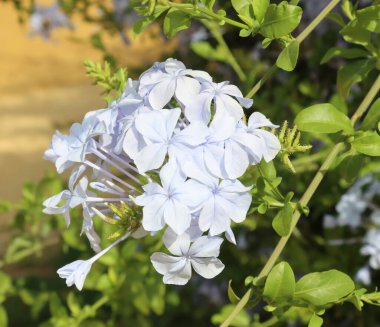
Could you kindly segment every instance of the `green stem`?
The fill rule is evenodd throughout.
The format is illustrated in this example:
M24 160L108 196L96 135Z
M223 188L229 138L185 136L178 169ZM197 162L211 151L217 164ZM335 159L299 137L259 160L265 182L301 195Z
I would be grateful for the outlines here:
M234 309L227 318L220 326L221 327L225 327L229 326L238 313L241 311L248 302L250 299L251 294L253 290L251 287L244 295L237 304Z
M257 167L260 174L269 185L274 193L276 195L282 200L286 199L285 198L278 189L279 188L275 187L274 186L270 180L266 177L261 168L258 164Z
M239 22L223 16L219 16L218 14L207 8L204 8L197 5L196 6L185 4L174 3L169 1L161 1L162 4L170 6L178 9L191 15L196 15L196 11L203 13L205 16L210 17L219 22L223 22L241 29L249 29L249 26L245 24Z
M302 43L304 40L316 27L331 11L341 0L332 0L320 13L300 34L296 37L295 41ZM249 98L253 97L265 82L267 80L277 71L277 66L274 64L265 74L254 86L245 97Z
M270 67L270 68L264 75L253 87L248 93L246 96L246 98L252 98L258 91L265 82L277 71L277 67L278 66L274 65Z
M314 177L312 181L301 198L299 202L300 206L306 206L320 184L324 176L328 170L334 160L339 153L344 147L344 143L337 143L333 148L326 158L324 162ZM285 246L291 235L293 230L297 223L301 215L301 211L297 210L293 213L292 221L292 225L291 232L286 236L281 238L274 250L272 254L258 276L260 278L265 276L269 273Z
M268 327L272 326L278 322L280 320L275 316L274 316L269 319L263 322L256 325L253 326L255 327Z
M215 38L220 46L222 47L225 53L227 61L231 66L234 70L242 82L245 82L247 78L246 75L237 61L235 57L231 51L229 47L225 41L219 27L214 24L207 22L203 22L206 27L208 28Z
M338 143L333 147L320 168L314 177L312 181L299 201L300 205L305 206L307 205L323 179L328 170L340 151L344 149L344 143ZM264 278L271 270L280 255L291 235L301 215L300 211L296 210L293 214L291 231L288 236L282 237L279 241L273 252L258 276L258 278ZM352 123L355 123L366 111L377 94L380 90L380 73L371 88L351 118ZM250 288L241 299L237 305L221 326L222 327L227 327L248 302L252 291Z

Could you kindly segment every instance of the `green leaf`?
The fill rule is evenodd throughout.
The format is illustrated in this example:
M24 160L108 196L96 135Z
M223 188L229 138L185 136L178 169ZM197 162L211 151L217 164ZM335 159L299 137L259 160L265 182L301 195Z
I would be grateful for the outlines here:
M236 305L233 305L229 304L224 306L219 313L215 314L211 317L211 322L215 325L219 325L223 323L234 309ZM241 310L235 317L231 323L230 326L235 327L248 327L250 323L250 317L245 310Z
M323 306L329 303L335 302L351 293L355 288L354 282L352 280L349 276L337 270L331 270L323 272L317 272L308 274L303 277L296 283L295 296L296 299L302 300L316 306Z
M326 18L331 20L338 24L339 26L344 27L346 24L342 16L338 13L334 12L330 12L327 16Z
M339 171L342 175L342 177L348 181L351 181L357 178L357 174L361 167L362 167L364 159L364 156L360 154L351 155L353 154L349 155L346 155L340 163L338 167L337 167Z
M350 122L349 118L337 109L332 105L328 103L320 103L307 108L299 112L295 119L295 123L299 130L308 132L317 133L335 133L340 131L344 131L348 133L352 133L353 131L352 123Z
M201 4L202 3L207 7L210 9L212 9L215 3L215 0L201 0Z
M275 217L272 222L272 226L278 235L282 236L286 236L290 233L292 220L293 209L290 203L288 201Z
M340 33L347 42L365 46L366 47L368 47L371 43L371 32L370 32L359 25L357 20L353 20L343 28L340 32Z
M191 26L191 22L190 15L174 8L171 8L168 12L165 17L163 26L165 35L166 35L170 38L175 36L179 31L186 29Z
M252 4L254 15L257 21L260 23L264 20L265 15L269 6L270 2L269 0L255 0L251 2L253 3Z
M288 304L293 298L295 290L295 277L291 267L287 262L281 262L274 267L268 275L265 284L263 294L269 304L279 306Z
M253 14L252 10L253 10L252 6L252 2L249 0L231 0L231 3L236 12L240 15L245 17L246 18L251 18L251 21L253 21L252 17L253 17L252 13Z
M132 25L132 36L135 38L137 36L147 27L158 18L161 14L165 12L169 7L165 5L160 5L156 4L154 8L154 12L153 14L138 21Z
M380 156L380 136L374 131L366 131L355 136L353 143L352 141L352 146L359 152L366 155L371 156Z
M299 50L299 42L295 41L293 41L286 47L282 50L276 62L277 67L278 67L286 71L293 71L297 63Z
M378 98L373 104L369 110L362 123L360 127L360 129L364 130L368 130L376 127L380 119L380 98Z
M291 33L298 25L301 19L302 15L302 11L301 7L297 6L290 5L285 2L281 2L280 4L270 4L267 10L262 24L259 33L268 38L279 38L287 35Z
M359 25L367 30L371 32L380 33L380 5L373 5L357 11L356 14L358 21Z
M362 300L361 301L362 296L368 291L366 289L362 288L363 289L355 290L351 295L351 296L346 299L346 302L351 302L357 309L357 310L361 311L364 304Z
M195 42L191 43L191 49L198 55L206 59L211 60L225 61L226 57L224 53L222 52L220 48L214 48L206 41L197 41L199 42Z
M232 282L232 280L230 280L228 286L228 297L231 303L234 304L238 303L240 300L240 299L236 294L232 288L231 284Z
M362 59L354 62L347 63L340 68L337 75L337 83L338 91L341 97L345 98L347 97L352 86L353 85L362 81L366 77L369 72L375 68L375 60Z
M309 322L308 327L321 327L323 323L323 319L314 313Z
M358 48L345 48L333 47L328 50L322 59L320 63L323 64L331 60L333 57L340 56L347 59L353 59L357 58L366 57L368 56L368 52L362 49Z

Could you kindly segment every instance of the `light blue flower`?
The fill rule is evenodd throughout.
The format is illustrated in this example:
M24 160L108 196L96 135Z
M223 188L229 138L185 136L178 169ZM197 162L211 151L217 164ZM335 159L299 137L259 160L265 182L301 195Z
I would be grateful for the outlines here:
M135 203L143 207L143 217L142 224L145 230L150 231L160 231L167 223L178 235L183 233L191 226L191 213L197 210L208 194L206 187L197 181L191 180L186 181L186 177L182 174L176 162L172 159L160 171L160 178L162 186L153 182L143 186L145 193L139 196L135 199Z
M209 74L203 71L187 69L183 63L177 60L169 58L161 66L157 66L158 69L150 70L144 73L140 78L140 94L147 97L152 108L155 109L161 109L171 100L173 96L182 104L186 104L193 100L195 95L199 93L201 86L197 78L200 78L211 81L211 78Z
M232 85L227 81L220 83L214 83L209 80L201 80L201 88L199 94L191 101L186 103L185 114L188 120L191 122L200 120L205 122L206 124L209 123L211 116L211 104L214 103L215 115L227 114L234 118L236 122L242 118L244 114L242 107L248 108L252 106L253 101L250 99L244 98L240 90L234 85Z
M213 278L217 275L224 269L224 265L218 258L221 244L224 240L219 237L212 237L202 236L198 238L192 243L189 235L185 233L178 237L174 243L165 233L163 240L168 249L174 256L169 255L161 252L154 253L151 257L151 261L157 272L163 275L163 281L165 284L184 285L190 280L192 273L192 268L200 275L207 279Z

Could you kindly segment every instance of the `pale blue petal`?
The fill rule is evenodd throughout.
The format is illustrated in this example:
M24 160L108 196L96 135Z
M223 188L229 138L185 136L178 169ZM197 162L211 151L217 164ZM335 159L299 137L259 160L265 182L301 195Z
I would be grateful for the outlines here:
M185 107L185 115L189 122L203 121L206 125L209 123L211 116L211 104L213 97L205 93L201 93L195 97L192 101L188 102Z
M164 217L165 221L173 230L173 231L179 235L183 234L190 226L191 222L191 215L188 207L177 200L173 198L165 202Z
M265 150L263 153L264 161L269 162L275 158L280 150L281 150L281 145L279 139L273 134L267 131L263 130L256 130L255 133L257 135L262 139L265 144Z
M222 272L225 266L224 265L219 259L215 258L191 258L191 262L192 266L196 273L207 279L209 279L213 278Z
M220 237L212 237L202 236L195 240L195 241L191 246L189 251L189 255L192 257L204 258L211 257L218 257L220 252L220 247L223 241L224 240Z
M246 170L249 165L249 160L247 152L237 143L233 141L225 141L224 163L224 167L226 172L229 179L235 179L240 177L244 174Z
M151 261L154 267L157 272L163 275L167 273L171 268L171 267L179 262L186 260L180 257L177 257L171 256L161 252L155 252L150 258Z
M155 85L151 90L148 97L150 103L153 109L161 109L170 101L174 94L176 86L176 81L170 77L164 80L163 80Z
M143 173L147 171L161 167L165 159L167 152L167 145L163 143L154 143L144 147L135 157L134 161L140 173Z
M275 128L279 126L277 125L275 125L270 122L270 120L266 118L264 114L257 112L255 112L251 114L248 120L248 127L250 131L251 131L258 128L263 127Z
M195 97L199 94L200 88L200 84L196 79L185 76L182 76L176 79L176 86L175 95L177 99L178 100L184 105L185 105L192 102Z
M163 187L167 192L171 192L182 186L186 178L186 177L182 172L179 167L176 160L171 159L161 168L160 173L160 179Z
M184 259L182 260L186 260L186 262L182 270L178 271L174 273L168 273L164 275L163 282L166 284L180 285L184 285L190 280L192 272L191 269L191 265L189 260Z

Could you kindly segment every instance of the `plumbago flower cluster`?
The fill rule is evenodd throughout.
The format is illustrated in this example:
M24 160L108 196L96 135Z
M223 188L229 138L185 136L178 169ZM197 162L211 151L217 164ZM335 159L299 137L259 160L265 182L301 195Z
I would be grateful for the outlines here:
M53 137L50 148L45 152L45 158L53 162L59 173L71 168L68 189L46 200L44 212L50 214L63 214L67 225L71 224L69 210L80 205L83 209L83 233L87 236L92 248L97 254L89 260L78 260L58 270L59 277L65 278L68 286L75 284L78 289L82 289L86 277L93 263L111 248L129 237L139 238L165 229L162 239L169 253L153 253L150 260L158 273L162 274L164 283L182 285L188 283L193 270L205 278L213 278L225 268L218 258L224 235L227 240L236 244L230 222L240 223L245 219L252 200L250 193L251 185L244 185L237 179L245 173L249 165L255 165L262 160L271 161L280 150L280 141L267 129L276 128L265 116L257 112L253 113L245 124L243 109L252 106L252 100L244 98L240 90L227 82L215 83L209 74L203 71L186 69L183 63L174 59L169 59L164 62L157 63L142 74L137 82L129 79L122 96L105 109L89 112L80 123L73 123L68 136L57 132ZM100 239L94 228L94 219L102 219L106 222L124 226L123 235L115 242L102 250L100 246Z
M336 210L338 214L337 218L331 215L325 215L324 220L324 228L332 228L344 226L348 226L354 231L364 227L366 229L366 233L363 238L353 240L362 243L360 253L365 256L369 256L368 262L357 272L356 279L368 286L371 282L371 269L376 270L380 270L380 208L376 203L380 194L380 183L374 174L369 174L359 179L341 198L336 206ZM346 241L338 241L332 243L342 244Z

